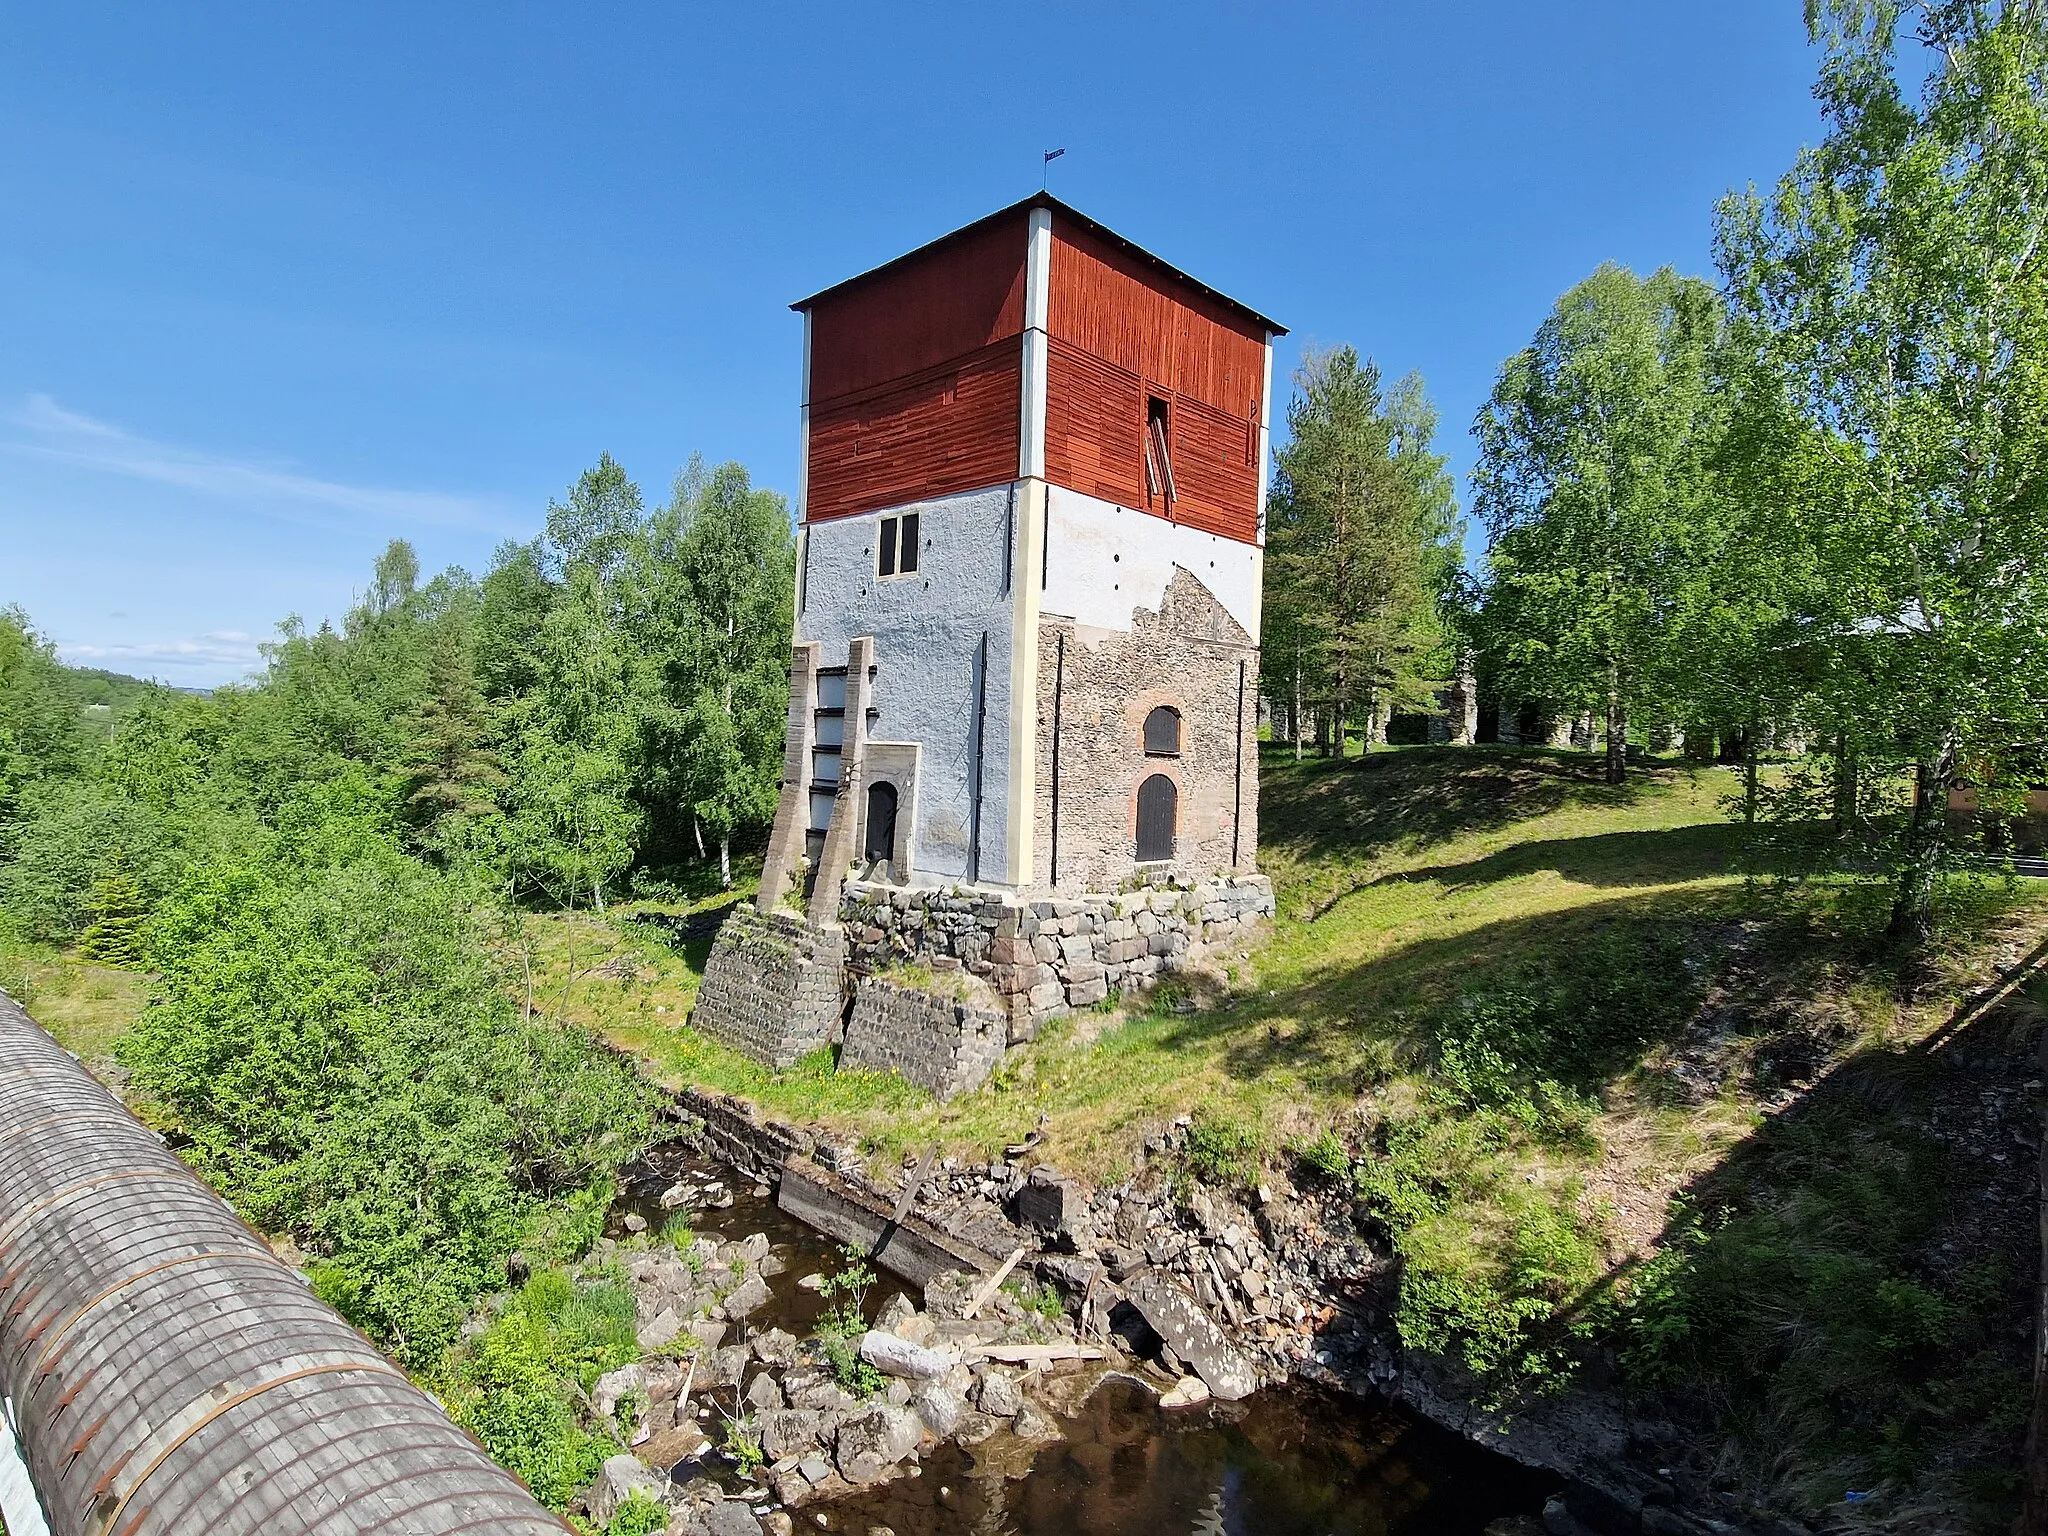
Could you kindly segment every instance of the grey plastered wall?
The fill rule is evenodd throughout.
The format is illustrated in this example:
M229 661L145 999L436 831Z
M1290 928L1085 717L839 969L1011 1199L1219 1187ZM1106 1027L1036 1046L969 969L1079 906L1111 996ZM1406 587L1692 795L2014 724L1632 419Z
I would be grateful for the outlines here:
M877 669L866 730L870 741L919 743L913 878L955 882L971 878L969 843L974 821L973 781L979 650L984 633L988 643L980 748L979 877L985 884L1002 881L1007 852L1006 799L1009 755L1011 620L1016 487L1007 485L808 526L808 566L797 638L819 642L823 667L842 664L853 637L873 636ZM910 510L920 513L920 570L913 576L882 579L875 574L879 519Z

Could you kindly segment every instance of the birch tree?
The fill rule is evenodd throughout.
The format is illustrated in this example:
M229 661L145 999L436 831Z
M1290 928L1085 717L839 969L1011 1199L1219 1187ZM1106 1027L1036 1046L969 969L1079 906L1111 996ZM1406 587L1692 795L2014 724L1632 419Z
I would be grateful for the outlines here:
M1967 774L1986 778L2007 752L2048 736L2048 301L2048 25L2041 0L1810 0L1807 20L1825 55L1816 91L1828 128L1822 144L1802 154L1768 199L1750 194L1723 203L1718 237L1733 304L1829 467L1797 520L1828 593L1827 606L1804 616L1818 676L1839 680L1876 735L1902 744L1914 790L1899 833L1891 933L1915 941L1930 934L1935 886L1949 851L1948 792Z
M1563 705L1600 710L1606 719L1608 781L1622 781L1629 720L1669 698L1678 629L1673 621L1706 566L1700 546L1711 524L1711 461L1722 413L1710 384L1720 305L1709 285L1664 268L1646 280L1609 263L1564 294L1529 346L1507 360L1474 428L1481 452L1473 502L1491 538L1479 629L1509 684Z

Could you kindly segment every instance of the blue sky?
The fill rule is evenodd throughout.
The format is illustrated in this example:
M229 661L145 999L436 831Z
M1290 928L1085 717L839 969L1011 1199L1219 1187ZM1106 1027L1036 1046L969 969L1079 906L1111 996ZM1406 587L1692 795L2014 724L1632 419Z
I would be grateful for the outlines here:
M742 460L766 486L793 487L800 328L787 303L1026 194L1053 146L1052 190L1100 220L1294 328L1278 361L1291 368L1300 345L1351 341L1392 375L1419 368L1444 413L1443 447L1469 468L1469 424L1501 359L1526 341L1557 294L1604 259L1709 272L1712 203L1727 188L1772 181L1819 131L1798 0L1469 0L1466 4L903 6L107 6L12 6L0 42L0 601L21 604L67 658L201 686L242 676L279 618L338 616L391 536L412 538L426 564L484 567L496 542L537 529L548 498L610 450L657 501L690 453Z

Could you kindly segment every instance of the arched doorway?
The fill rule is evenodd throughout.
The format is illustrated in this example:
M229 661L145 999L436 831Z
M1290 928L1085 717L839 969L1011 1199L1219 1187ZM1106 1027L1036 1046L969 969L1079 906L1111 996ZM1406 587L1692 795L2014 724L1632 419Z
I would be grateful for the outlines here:
M876 781L869 786L867 792L863 857L869 864L890 861L895 857L898 796L896 787L887 781Z
M1144 780L1138 789L1136 855L1138 862L1166 861L1173 859L1177 816L1177 784L1166 774L1154 774Z

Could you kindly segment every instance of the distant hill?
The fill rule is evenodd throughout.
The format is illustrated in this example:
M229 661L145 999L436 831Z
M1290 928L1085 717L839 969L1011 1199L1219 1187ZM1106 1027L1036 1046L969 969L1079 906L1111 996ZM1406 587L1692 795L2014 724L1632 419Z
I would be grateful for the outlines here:
M103 669L65 665L62 669L81 710L94 725L110 733L120 720L133 711L154 692L161 690L204 696L211 692L207 689L176 686Z

